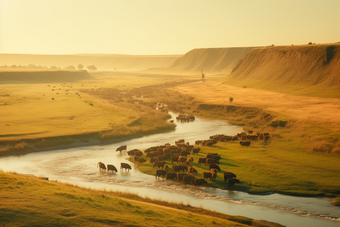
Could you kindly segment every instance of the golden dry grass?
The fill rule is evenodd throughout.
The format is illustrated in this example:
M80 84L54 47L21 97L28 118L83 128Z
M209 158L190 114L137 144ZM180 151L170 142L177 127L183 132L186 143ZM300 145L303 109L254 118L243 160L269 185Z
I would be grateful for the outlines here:
M299 96L295 96L286 94L263 90L231 86L229 85L214 81L208 81L204 82L197 82L178 86L174 89L181 93L195 97L198 100L204 103L223 105L230 104L229 97L234 97L232 104L238 106L255 107L261 109L270 111L296 119L329 124L335 127L340 127L340 100L335 98L331 99L313 97Z

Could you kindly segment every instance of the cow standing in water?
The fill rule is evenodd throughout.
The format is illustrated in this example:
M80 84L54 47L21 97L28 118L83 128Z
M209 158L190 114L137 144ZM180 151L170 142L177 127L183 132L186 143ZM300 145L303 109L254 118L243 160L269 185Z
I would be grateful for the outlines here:
M121 163L121 167L120 168L122 172L122 169L127 169L128 171L132 169L130 165L126 163Z
M112 173L115 172L117 172L117 170L115 166L110 164L108 164L107 167L107 171L112 171Z
M127 150L127 145L123 145L119 147L116 149L116 153L118 151L122 152L120 151Z
M106 167L104 163L100 162L98 162L97 167L99 167L100 171L102 170L106 171Z

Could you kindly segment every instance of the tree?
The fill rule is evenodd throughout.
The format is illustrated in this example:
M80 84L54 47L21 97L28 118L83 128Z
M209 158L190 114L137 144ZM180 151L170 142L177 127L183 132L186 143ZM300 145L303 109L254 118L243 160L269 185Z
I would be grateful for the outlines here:
M231 96L229 99L230 103L234 100L233 99Z
M72 65L70 65L66 67L63 69L71 70L75 70L75 67Z
M80 70L81 70L85 67L81 64L78 64L77 68Z
M94 65L90 65L86 67L90 70L97 70L97 69Z

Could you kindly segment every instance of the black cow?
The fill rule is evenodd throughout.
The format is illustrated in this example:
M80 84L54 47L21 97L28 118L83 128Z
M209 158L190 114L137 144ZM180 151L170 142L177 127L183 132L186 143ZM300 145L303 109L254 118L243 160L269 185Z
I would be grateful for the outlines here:
M210 172L204 172L203 171L202 176L203 179L210 178L208 179L213 179L213 174Z
M236 178L236 175L234 173L230 172L224 172L224 182L227 182L229 180L227 179Z
M107 171L112 171L112 174L114 172L118 172L115 166L110 164L108 164L107 167Z
M99 167L100 171L103 170L107 171L106 170L106 167L104 163L100 162L98 162L97 167Z
M242 141L241 140L240 145L245 146L250 146L250 141Z
M209 170L212 169L218 169L216 170L221 171L220 167L216 164L215 163L211 163L209 166Z
M167 171L165 170L156 170L155 177L156 178L160 178L158 177L163 176L163 179L167 173Z
M207 158L206 161L207 164L212 164L210 163L219 164L219 160L217 160L213 158Z
M230 185L234 185L235 183L239 183L240 181L239 180L234 178L231 178L227 180L227 184Z
M130 165L126 163L121 163L120 169L122 172L122 168L124 170L125 169L129 170L128 171L132 169Z

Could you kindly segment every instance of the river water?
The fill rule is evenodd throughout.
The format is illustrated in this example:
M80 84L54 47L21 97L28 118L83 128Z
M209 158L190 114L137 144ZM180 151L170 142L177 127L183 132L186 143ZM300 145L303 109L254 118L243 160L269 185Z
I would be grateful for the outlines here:
M18 173L47 177L51 180L55 180L80 186L94 189L119 191L135 193L141 196L173 202L180 202L232 215L238 215L275 222L288 226L309 226L313 227L324 226L340 226L340 207L332 206L328 200L323 198L313 198L286 196L278 194L264 195L251 195L247 193L205 187L194 188L172 181L168 181L141 173L128 159L126 152L119 153L115 151L118 146L127 144L128 150L135 149L145 149L152 146L163 145L167 143L174 144L175 140L184 139L192 144L197 140L207 139L212 135L219 134L234 135L242 131L241 127L229 125L225 121L196 118L194 122L178 123L175 131L142 137L108 145L100 145L32 153L19 157L15 156L0 158L0 169L7 171L14 171ZM121 162L130 163L133 168L130 172L107 173L98 171L97 164L100 161L106 164L113 164L119 169ZM174 118L176 114L170 113Z

